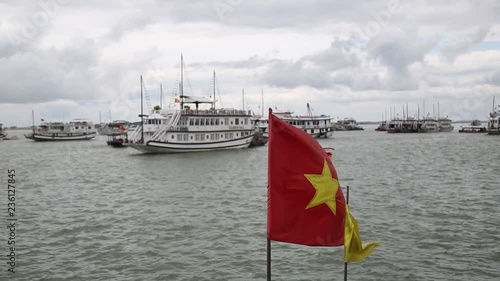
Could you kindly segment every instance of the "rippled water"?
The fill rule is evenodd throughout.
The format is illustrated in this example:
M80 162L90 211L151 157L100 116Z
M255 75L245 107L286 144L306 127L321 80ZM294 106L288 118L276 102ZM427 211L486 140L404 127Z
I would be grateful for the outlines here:
M8 232L4 226L0 242L2 256L0 280L266 280L267 147L234 151L163 155L140 155L131 149L119 149L108 147L103 136L91 141L55 143L37 143L23 139L15 141L0 141L1 181L6 187L7 169L15 169L17 178L16 216L18 220L16 240L17 274L7 273L6 257ZM334 138L320 141L322 145L335 147L334 161L342 186L350 185L350 207L358 221L364 241L376 240L383 243L366 261L349 265L349 280L500 280L500 137L481 134L460 134L456 132L433 134L405 134L393 135L373 131L374 127L365 125L366 131L335 132ZM273 280L343 280L343 248L317 248L273 242ZM7 226L7 198L5 190L0 198L4 215L0 219Z

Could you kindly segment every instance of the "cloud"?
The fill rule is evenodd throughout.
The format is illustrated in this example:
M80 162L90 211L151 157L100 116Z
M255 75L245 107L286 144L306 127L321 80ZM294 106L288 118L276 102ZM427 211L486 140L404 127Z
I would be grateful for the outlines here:
M370 58L378 61L385 66L396 75L402 77L409 76L408 69L411 64L422 62L426 54L430 52L437 44L438 42L437 38L422 40L413 31L400 29L401 28L388 28L378 36L371 40L367 46L367 53Z
M39 28L33 37L18 44L12 44L12 35L20 34L35 14L43 10L40 4L58 0L27 1L0 1L0 119L4 124L17 121L4 109L38 105L37 111L46 112L66 107L77 113L89 111L90 116L98 116L98 111L118 110L125 120L137 118L139 92L139 76L143 75L150 100L156 100L160 82L166 95L177 91L179 76L179 55L184 52L187 64L190 91L197 96L210 91L212 70L216 70L225 107L240 107L242 87L249 104L259 104L261 88L269 97L269 101L291 109L304 107L304 100L311 98L317 111L327 113L335 102L343 102L352 111L361 102L366 109L348 115L361 119L380 118L381 107L390 107L394 100L398 103L439 97L443 105L451 105L467 98L478 100L499 91L500 35L500 4L495 0L475 1L460 0L453 2L439 0L430 2L400 1L400 10L383 19L394 0L359 1L315 0L306 2L298 0L226 0L162 1L158 0L134 1L69 1L50 16L50 21ZM370 37L365 34L368 25L376 25L381 29ZM481 107L466 112L480 116ZM218 10L214 2L224 9Z
M453 62L458 56L465 53L471 49L471 48L480 43L485 39L489 32L489 27L479 27L476 31L466 36L466 38L452 44L447 45L441 48L441 53L445 59L449 62Z

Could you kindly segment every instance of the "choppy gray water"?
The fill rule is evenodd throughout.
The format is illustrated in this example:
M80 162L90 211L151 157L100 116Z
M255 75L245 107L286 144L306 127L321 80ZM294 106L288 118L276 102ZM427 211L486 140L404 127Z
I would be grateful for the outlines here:
M204 153L164 155L138 155L133 149L119 149L108 147L103 136L91 141L55 143L36 143L22 138L16 141L0 141L2 194L0 198L2 213L0 280L266 280L267 146L253 149ZM350 201L351 209L359 223L363 241L377 240L383 243L366 261L349 265L349 280L500 280L500 137L481 134L460 134L456 132L433 134L407 134L393 135L373 131L374 126L365 126L365 131L335 132L334 138L320 141L322 145L335 147L334 161L342 186L351 185ZM343 280L343 248L317 248L273 242L273 280ZM17 228L16 241L16 274L7 273L7 257L7 169L15 169L17 182L16 205Z

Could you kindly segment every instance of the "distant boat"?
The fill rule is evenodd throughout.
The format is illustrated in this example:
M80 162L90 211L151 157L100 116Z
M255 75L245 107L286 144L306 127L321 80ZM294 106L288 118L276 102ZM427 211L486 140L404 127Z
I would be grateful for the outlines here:
M448 118L440 118L438 119L439 127L439 132L450 132L454 130L454 126L452 125L452 121Z
M496 110L494 106L495 102L495 100L493 97L493 109L490 115L487 127L487 131L488 135L500 135L500 104L496 106Z
M89 140L95 138L97 133L94 127L93 123L85 119L75 119L68 123L58 122L42 122L42 124L38 126L33 125L32 132L24 135L28 139L36 141L59 141L82 140Z
M381 121L376 129L375 127L375 131L387 131L388 129L387 123L386 121L382 121L382 123Z
M0 140L16 140L19 138L15 135L9 135L5 129L3 129L3 124L0 123Z
M460 133L486 133L487 130L485 126L482 126L481 121L479 120L473 120L470 124L465 126L461 126L459 130L457 131Z
M386 131L388 130L387 113L386 111L385 113L385 119L384 117L384 113L382 113L382 117L381 121L378 126L375 130L376 131Z
M128 121L122 120L114 120L114 121L107 123L101 123L99 129L98 127L97 132L101 135L107 135L107 136L111 135L126 134L128 129Z
M308 115L304 116L293 116L293 112L287 111L275 111L273 114L282 120L302 130L312 136L316 138L328 138L332 136L336 125L332 120L332 117L325 115L313 115L308 102L307 105Z
M350 130L364 130L364 128L358 125L356 120L353 118L344 118L344 119L337 121L337 129L335 129L341 131Z
M439 123L436 119L430 118L427 117L422 120L419 120L418 123L418 132L421 133L435 133L440 132Z

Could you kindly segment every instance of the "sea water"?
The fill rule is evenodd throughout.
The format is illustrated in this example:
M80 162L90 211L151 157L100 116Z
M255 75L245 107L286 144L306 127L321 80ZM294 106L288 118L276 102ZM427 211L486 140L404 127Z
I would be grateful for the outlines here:
M34 142L23 138L20 131L9 131L20 135L20 140L0 142L0 179L2 183L0 249L0 280L266 280L267 146L241 150L165 155L143 155L130 148L113 148L106 145L106 137L100 136L90 141L60 142ZM318 140L325 147L334 147L334 161L344 193L349 184L351 211L358 221L363 242L378 241L382 243L365 261L348 265L348 280L500 280L500 137L483 134L461 134L456 132L431 134L392 134L374 131L375 126L365 126L365 131L334 132L334 138ZM326 248L295 245L272 242L272 280L344 280L343 247ZM8 272L10 251L8 221L8 170L15 170L15 273Z

